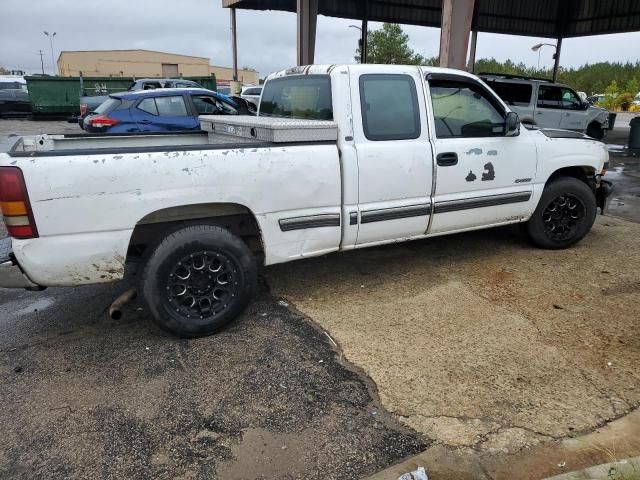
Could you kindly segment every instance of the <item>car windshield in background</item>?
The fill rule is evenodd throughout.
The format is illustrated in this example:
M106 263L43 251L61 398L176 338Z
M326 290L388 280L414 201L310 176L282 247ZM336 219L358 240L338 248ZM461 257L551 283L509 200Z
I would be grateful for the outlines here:
M509 105L516 106L527 106L530 104L532 95L532 84L509 82L491 81L487 81L487 84L497 93L499 97Z
M307 76L297 76L278 78L268 81L262 93L260 109L260 115L285 118L290 118L324 120L332 120L333 116L330 79L328 75L311 75Z
M22 83L16 82L0 82L0 89L7 90L20 90L27 91L27 85Z

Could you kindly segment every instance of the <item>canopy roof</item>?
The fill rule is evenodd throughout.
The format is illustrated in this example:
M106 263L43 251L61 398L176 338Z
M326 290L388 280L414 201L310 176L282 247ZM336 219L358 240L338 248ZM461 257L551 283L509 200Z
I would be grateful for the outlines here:
M640 0L476 0L473 28L483 32L555 38L584 36L635 31L640 31ZM368 20L373 21L440 27L442 12L442 0L319 0L319 15L353 19L364 19L366 6L368 2ZM296 11L296 0L222 0L223 7L234 7L239 9Z

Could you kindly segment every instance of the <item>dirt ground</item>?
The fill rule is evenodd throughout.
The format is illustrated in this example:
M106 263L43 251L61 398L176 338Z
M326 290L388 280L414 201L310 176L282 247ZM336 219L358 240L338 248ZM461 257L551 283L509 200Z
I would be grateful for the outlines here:
M326 258L286 264L269 269L268 278L276 294L281 295L325 329L337 340L347 359L363 369L377 385L383 405L406 424L443 445L455 447L465 446L496 453L516 451L546 440L579 435L629 412L640 404L640 278L639 225L608 217L600 217L593 231L576 247L561 251L542 251L529 246L514 227L333 255Z

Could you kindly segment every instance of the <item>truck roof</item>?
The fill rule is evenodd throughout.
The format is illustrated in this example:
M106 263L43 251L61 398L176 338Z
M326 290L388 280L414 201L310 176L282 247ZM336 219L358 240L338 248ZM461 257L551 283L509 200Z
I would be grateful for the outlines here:
M405 65L371 64L335 64L327 65L310 65L294 67L273 73L268 76L267 80L280 77L295 75L308 75L329 74L340 71L345 68L357 71L362 71L370 73L379 72L385 72L394 73L418 69L426 73L447 73L475 78L476 76L465 71L448 68L427 66Z

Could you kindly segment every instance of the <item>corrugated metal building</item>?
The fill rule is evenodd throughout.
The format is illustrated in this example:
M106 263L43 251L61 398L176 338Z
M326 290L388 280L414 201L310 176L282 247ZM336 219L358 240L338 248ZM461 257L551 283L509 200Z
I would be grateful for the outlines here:
M139 49L135 50L64 51L59 54L58 69L61 76L79 76L79 75L100 77L119 76L140 78L145 77L187 77L216 75L218 81L224 83L232 80L232 69L227 67L211 66L208 58ZM238 76L240 81L245 84L257 84L259 80L257 72L252 70L238 70Z

